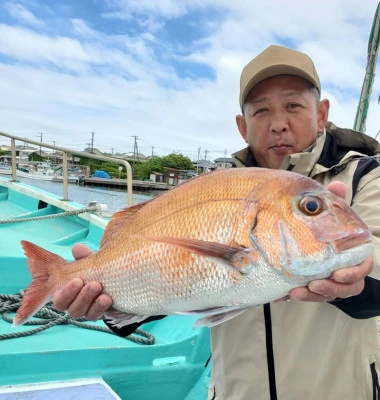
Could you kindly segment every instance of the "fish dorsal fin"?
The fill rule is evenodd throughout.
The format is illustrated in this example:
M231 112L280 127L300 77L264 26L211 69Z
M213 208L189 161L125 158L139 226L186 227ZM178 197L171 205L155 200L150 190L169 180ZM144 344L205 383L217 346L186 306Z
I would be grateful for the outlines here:
M221 260L225 262L230 266L242 273L248 273L250 269L257 260L259 255L252 248L236 247L224 244L214 242L185 238L154 237L139 235L133 235L132 237L166 244L176 246L200 255Z
M112 215L112 219L110 221L107 225L100 243L100 248L104 245L112 234L118 225L126 220L135 214L147 204L151 199L142 202L130 207L125 208L117 212Z

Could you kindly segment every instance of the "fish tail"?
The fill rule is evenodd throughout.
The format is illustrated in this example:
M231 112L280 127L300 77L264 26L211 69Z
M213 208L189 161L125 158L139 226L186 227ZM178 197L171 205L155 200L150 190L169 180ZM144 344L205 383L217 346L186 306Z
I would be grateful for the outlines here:
M54 281L50 278L56 268L66 262L63 258L56 254L50 252L34 244L27 241L21 241L21 244L28 259L27 260L28 267L32 275L33 280L27 288L20 306L13 321L13 325L16 326L22 325L50 300L54 290Z

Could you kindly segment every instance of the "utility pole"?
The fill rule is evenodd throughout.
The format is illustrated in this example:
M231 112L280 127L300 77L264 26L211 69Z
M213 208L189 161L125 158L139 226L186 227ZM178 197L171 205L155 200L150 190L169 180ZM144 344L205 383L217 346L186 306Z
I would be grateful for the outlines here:
M200 159L201 147L200 147L196 150L198 150L197 155L197 172L199 175L199 163Z
M43 134L44 133L40 132L40 141L42 144L42 140ZM40 147L40 153L39 151L40 154L40 158L41 156L41 144Z
M137 142L138 138L138 136L132 135L133 139L134 137L134 142L133 159L135 163L136 159L136 155L137 157L137 161L139 157Z
M206 149L204 153L205 155L204 159L207 160L207 158L208 150Z
M154 154L154 146L152 146L152 153L151 155L153 158Z
M94 134L96 133L92 132L91 131L92 136L91 141L91 153L93 153L94 145Z
M226 158L227 154L227 149L225 149L224 154L224 158Z

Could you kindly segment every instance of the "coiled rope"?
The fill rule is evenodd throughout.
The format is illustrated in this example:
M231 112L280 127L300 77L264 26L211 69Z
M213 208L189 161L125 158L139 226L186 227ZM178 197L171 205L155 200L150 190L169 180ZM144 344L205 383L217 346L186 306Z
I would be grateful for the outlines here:
M40 319L31 320L25 323L25 325L43 325L37 328L25 331L6 334L0 334L0 340L4 340L23 337L35 334L50 328L56 325L65 324L70 324L82 328L104 332L110 334L115 335L108 327L102 327L86 322L85 318L72 318L66 311L66 314L55 309L52 302L49 302L34 315ZM0 312L4 320L12 324L13 320L8 314L12 312L16 312L20 305L25 291L23 289L14 295L0 294ZM151 345L155 343L155 337L151 334L138 328L133 334L124 338L136 343L147 345Z

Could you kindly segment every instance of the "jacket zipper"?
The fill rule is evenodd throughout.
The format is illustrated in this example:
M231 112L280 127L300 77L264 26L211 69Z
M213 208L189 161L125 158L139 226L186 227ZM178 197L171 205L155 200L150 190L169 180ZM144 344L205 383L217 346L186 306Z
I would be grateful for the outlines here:
M275 375L274 353L273 348L272 326L270 304L268 303L263 305L264 313L265 329L266 341L267 363L268 371L268 375L270 395L270 400L277 400L276 380Z

